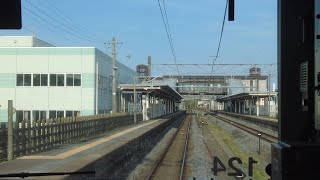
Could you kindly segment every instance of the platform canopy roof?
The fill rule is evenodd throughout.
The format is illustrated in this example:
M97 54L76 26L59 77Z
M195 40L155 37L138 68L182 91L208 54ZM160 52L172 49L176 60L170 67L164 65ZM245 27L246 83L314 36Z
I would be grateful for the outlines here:
M264 98L269 96L276 96L277 94L277 92L270 92L270 93L266 91L267 92L250 91L252 92L244 92L236 94L230 95L225 96L217 98L216 101L221 102L223 102L233 100L243 100L255 98Z
M150 93L152 96L153 94L161 96L165 98L171 99L177 101L179 101L184 98L174 89L167 85L153 85L153 86L146 84L135 84L137 85L131 84L120 84L119 87L121 92L124 93L133 93L135 89L138 94L143 94Z

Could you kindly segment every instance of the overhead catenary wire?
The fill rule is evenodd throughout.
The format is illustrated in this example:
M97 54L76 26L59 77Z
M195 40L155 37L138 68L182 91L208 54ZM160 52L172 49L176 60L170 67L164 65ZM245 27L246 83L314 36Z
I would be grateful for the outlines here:
M173 45L172 34L171 35L171 30L168 18L166 9L165 0L162 0L163 5L164 9L165 19L166 17L166 22L168 29L170 40L170 42L174 51L174 56L175 54L175 49Z
M169 43L171 51L174 61L175 64L177 64L176 56L175 51L172 40L171 31L169 31L170 27L169 26L168 19L165 6L164 0L163 0L164 12L165 10L165 15L164 14L160 3L160 0L158 0L158 3L162 18L162 20L164 24L165 29ZM178 74L180 75L180 72L178 66L176 66ZM165 16L166 16L166 18L164 17ZM166 20L167 18L167 22Z
M220 50L221 44L222 39L224 30L226 15L227 10L228 6L228 4L229 0L227 0L226 3L224 13L222 24L220 34L218 45L215 57L213 60L212 64L212 68L211 73L213 73L213 67L215 63L218 58Z
M218 59L221 45L221 43L223 35L225 23L226 16L228 5L229 0L226 0L226 3L224 13L221 29L220 34L218 45L217 49L216 54L212 62L211 71L209 81L210 84L211 82L211 78L213 73L213 69L214 65L217 60ZM209 90L209 86L207 89Z

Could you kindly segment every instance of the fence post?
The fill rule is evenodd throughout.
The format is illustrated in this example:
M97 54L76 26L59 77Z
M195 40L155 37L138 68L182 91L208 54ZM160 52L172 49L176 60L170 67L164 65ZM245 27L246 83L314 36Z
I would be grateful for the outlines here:
M8 100L8 141L7 145L8 143L7 152L7 160L9 161L13 160L13 104L12 100Z
M26 120L23 120L21 123L21 131L22 129L21 133L21 137L22 141L21 140L22 148L22 155L26 155L26 128L25 123L26 125Z
M27 149L26 153L29 154L31 153L33 147L32 146L31 131L31 122L28 118L27 123L27 142L26 140L27 144Z
M0 158L6 158L7 154L7 141L6 143L7 139L7 128L5 123L1 123L0 131L0 135L1 137L5 137L4 139L0 140L0 147L2 150L2 156Z

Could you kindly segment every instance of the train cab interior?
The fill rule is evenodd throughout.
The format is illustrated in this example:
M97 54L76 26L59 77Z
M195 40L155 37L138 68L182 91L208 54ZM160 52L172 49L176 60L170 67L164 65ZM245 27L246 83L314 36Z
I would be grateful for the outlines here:
M319 179L320 145L320 45L320 0L278 0L278 38L277 46L278 62L279 116L279 142L272 145L271 157L272 157L271 165L268 170L272 179L283 179L287 180L298 179ZM22 27L20 0L6 0L1 2L0 7L0 29L18 29ZM237 15L233 13L232 8L242 1L236 1L236 5L233 0L229 0L229 20L236 20ZM248 9L253 7L247 7Z

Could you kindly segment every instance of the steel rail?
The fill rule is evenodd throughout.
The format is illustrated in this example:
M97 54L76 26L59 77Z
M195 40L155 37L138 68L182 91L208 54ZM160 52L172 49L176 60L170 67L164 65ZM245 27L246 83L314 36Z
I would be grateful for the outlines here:
M183 156L182 158L182 162L181 167L180 176L179 180L182 180L184 171L185 163L186 156L187 152L187 150L189 139L189 134L191 126L191 123L190 116L186 117L189 118L188 128L187 130L185 143Z
M164 158L168 151L168 150L172 144L177 135L186 119L190 118L189 117L188 115L187 118L186 116L179 126L177 130L174 134L170 139L169 143L161 154L159 158L157 160L147 177L146 180L151 180L153 176L160 164Z
M257 135L258 133L262 133L261 138L262 139L268 142L273 143L277 142L278 141L278 137L272 135L264 132L263 133L260 131L256 129L242 124L231 120L217 115L211 114L210 115L214 117L238 128L244 131L250 133L248 134Z

